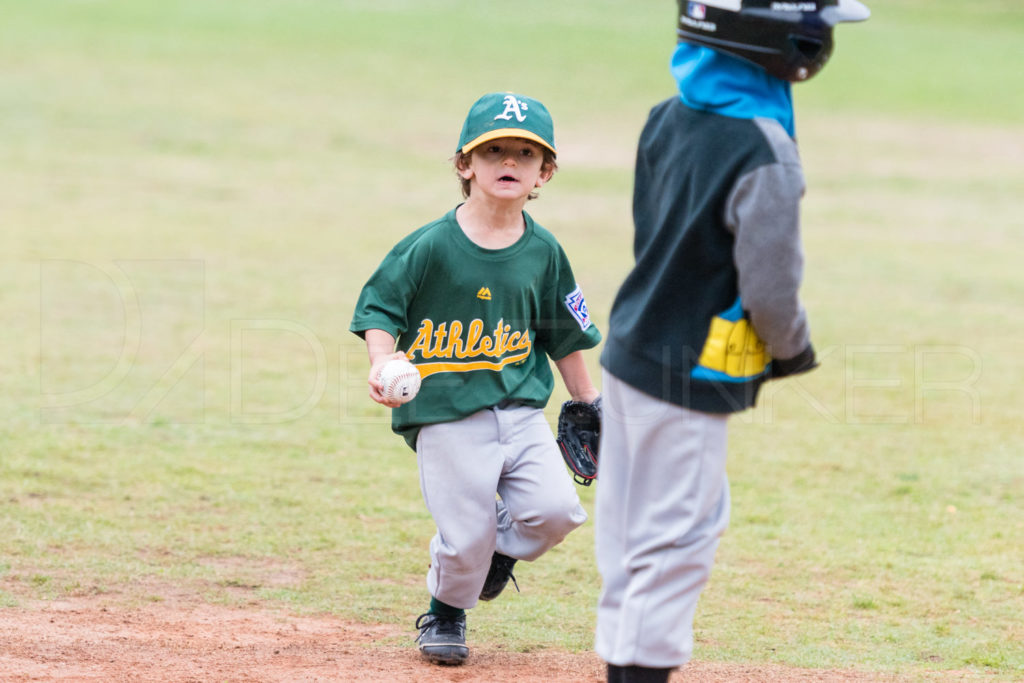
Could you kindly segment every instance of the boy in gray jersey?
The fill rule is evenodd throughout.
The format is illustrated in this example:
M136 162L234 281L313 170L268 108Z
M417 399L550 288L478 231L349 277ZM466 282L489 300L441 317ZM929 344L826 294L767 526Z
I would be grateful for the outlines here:
M819 72L831 53L834 23L867 19L867 9L855 0L780 3L767 0L679 0L678 45L671 61L680 94L654 107L642 132L637 151L633 208L635 265L618 292L609 321L609 336L601 358L605 409L601 438L601 478L596 507L596 551L603 584L598 607L596 650L608 664L608 681L667 681L670 671L691 659L696 601L709 577L719 539L729 521L729 490L725 471L727 415L752 406L763 381L808 371L816 366L806 315L797 293L803 273L798 211L805 184L796 145L790 82L804 80Z
M599 397L585 366L582 351L597 345L602 337L592 322L565 253L553 236L522 209L556 170L553 128L548 110L537 100L511 93L491 93L479 99L469 110L454 159L466 201L439 219L413 232L392 249L362 290L350 329L365 339L370 359L369 392L372 399L393 408L392 426L417 453L422 495L438 529L430 544L431 565L426 578L431 608L417 620L419 648L425 658L440 664L460 664L467 658L465 610L496 597L505 588L516 560L534 561L587 519L542 411L553 390L552 358L573 400L592 402ZM416 399L403 405L390 404L382 395L377 373L386 361L405 357L417 366L423 381Z

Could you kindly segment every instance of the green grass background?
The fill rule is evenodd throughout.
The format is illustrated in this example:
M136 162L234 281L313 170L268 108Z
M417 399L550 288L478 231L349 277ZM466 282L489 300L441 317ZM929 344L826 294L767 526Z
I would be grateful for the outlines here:
M603 328L614 292L629 265L632 148L650 106L673 93L666 65L674 40L674 3L590 1L475 3L434 0L171 0L0 0L0 415L0 605L11 607L82 594L129 602L189 597L231 604L261 604L364 621L409 624L427 606L423 578L432 526L419 495L414 458L365 394L366 353L347 327L357 290L392 244L459 201L449 159L468 105L483 92L513 89L543 99L555 117L561 169L529 211L559 236L571 257L595 319ZM869 23L839 27L837 55L821 77L796 87L798 133L809 187L803 210L807 268L804 296L824 365L811 376L769 387L758 407L733 419L730 437L733 520L697 618L698 659L860 670L906 676L1013 680L1024 676L1024 482L1020 338L1024 337L1024 218L1024 92L1017 66L1024 60L1024 12L1015 0L895 0L874 2ZM590 523L542 559L517 571L523 591L472 611L471 639L519 648L590 648L598 586ZM580 490L589 510L595 492Z

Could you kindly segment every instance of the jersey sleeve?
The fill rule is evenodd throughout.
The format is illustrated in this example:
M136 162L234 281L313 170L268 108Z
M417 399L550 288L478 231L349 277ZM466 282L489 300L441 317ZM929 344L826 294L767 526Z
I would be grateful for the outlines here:
M601 334L591 319L582 290L575 278L569 261L561 247L557 246L552 261L549 286L545 290L541 304L541 315L537 325L537 342L553 360L559 360L572 352L595 347L601 341Z
M388 254L363 287L357 302L349 330L363 338L368 329L379 329L389 333L397 339L408 329L408 315L409 305L415 293L414 283L409 275L410 270L409 255L395 249Z
M739 179L730 196L726 212L726 222L735 235L734 258L737 270L740 299L757 333L774 357L787 358L795 356L808 346L810 334L806 313L798 296L804 267L800 231L799 204L804 191L804 179L796 147L779 126L766 128L778 159L776 163L760 167Z

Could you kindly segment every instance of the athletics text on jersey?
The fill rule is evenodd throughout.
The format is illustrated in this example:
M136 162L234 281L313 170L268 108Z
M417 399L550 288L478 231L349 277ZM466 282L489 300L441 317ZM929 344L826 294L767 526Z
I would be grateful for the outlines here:
M458 420L484 408L510 400L543 409L555 385L549 361L597 345L602 337L590 320L586 304L566 256L554 236L523 213L527 228L516 243L504 249L485 249L472 242L459 227L453 211L407 236L391 251L363 288L350 329L357 334L377 328L395 335L399 347L419 369L424 380L417 399L393 410L393 426L412 446L420 425Z

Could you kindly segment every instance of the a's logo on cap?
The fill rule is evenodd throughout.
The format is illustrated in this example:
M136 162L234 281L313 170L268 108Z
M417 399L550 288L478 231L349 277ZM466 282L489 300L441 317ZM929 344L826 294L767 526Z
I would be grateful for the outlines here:
M688 16L697 20L704 20L706 17L706 5L696 2L689 2L687 12Z
M504 99L505 110L502 113L494 117L496 121L498 119L510 120L514 115L518 122L522 123L527 119L524 113L528 108L528 103L517 99L514 95L507 95Z

